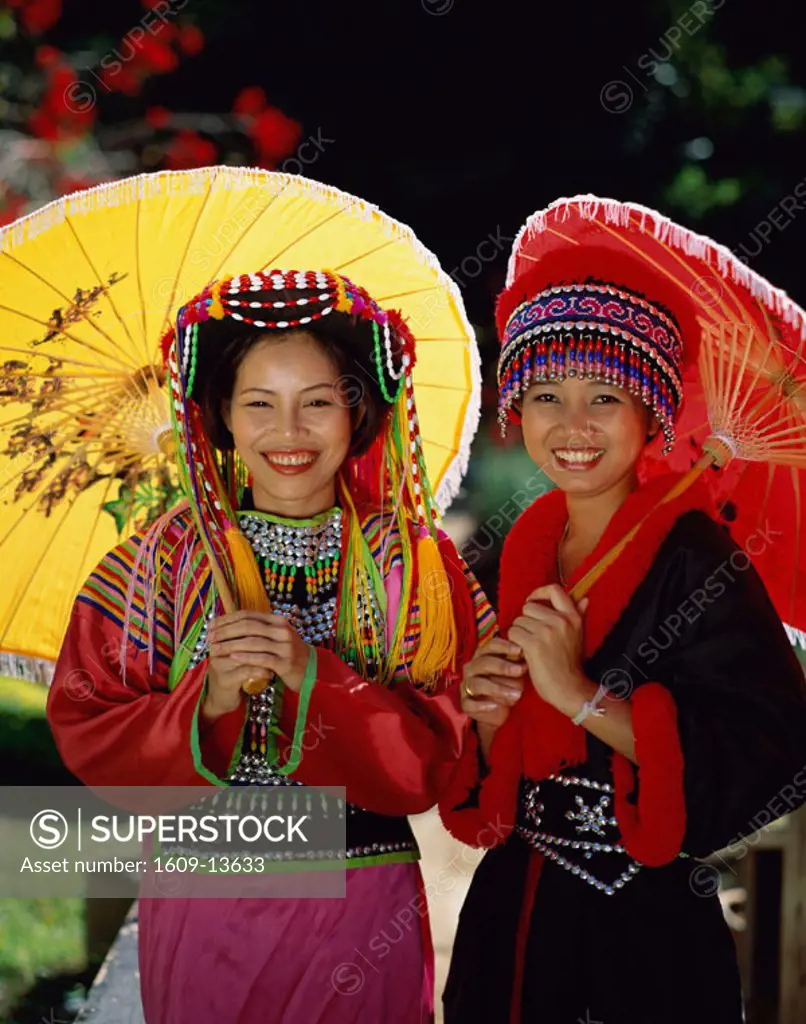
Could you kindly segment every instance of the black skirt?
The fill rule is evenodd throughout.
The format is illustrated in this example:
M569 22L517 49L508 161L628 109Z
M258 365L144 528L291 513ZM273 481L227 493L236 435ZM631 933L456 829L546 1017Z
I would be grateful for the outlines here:
M618 894L606 895L555 864L543 859L530 917L522 975L520 1022L526 1024L740 1024L743 1020L740 981L733 939L724 920L720 902L711 885L697 886L693 861L677 861L664 868L643 868ZM502 846L487 853L478 867L461 915L444 997L445 1024L509 1024L516 969L516 944L529 858L543 858L515 835Z

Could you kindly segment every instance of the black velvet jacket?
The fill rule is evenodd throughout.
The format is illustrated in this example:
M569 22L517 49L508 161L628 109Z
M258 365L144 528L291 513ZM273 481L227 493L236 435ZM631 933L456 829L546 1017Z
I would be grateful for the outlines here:
M493 847L478 867L461 918L445 998L446 1024L522 1021L563 1024L597 1020L610 1024L741 1024L741 992L733 945L717 896L718 873L696 859L734 844L739 856L757 829L806 802L806 692L802 670L757 573L723 527L698 507L703 495L692 494L660 515L644 539L641 534L590 592L584 671L593 681L607 680L615 693L631 700L638 768L528 692L492 744L489 773L482 770L471 729L450 797L440 806L447 827L465 842ZM554 491L528 509L509 536L501 572L501 623L503 634L532 589L548 581L565 517L563 496ZM657 499L649 492L627 502L576 579Z

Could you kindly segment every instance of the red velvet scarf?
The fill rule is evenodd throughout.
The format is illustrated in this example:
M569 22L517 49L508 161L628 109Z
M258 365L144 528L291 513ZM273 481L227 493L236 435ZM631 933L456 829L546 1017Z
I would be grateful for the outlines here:
M706 487L700 480L677 498L663 505L658 504L680 477L670 473L651 480L632 492L611 520L598 545L568 581L568 590L587 573L610 548L651 510L652 514L618 559L588 591L589 604L584 619L584 661L596 653L625 610L636 589L647 574L658 551L676 520L687 511L699 509L715 515ZM479 794L483 820L507 825L514 822L518 780L522 774L538 781L565 766L583 763L586 758L586 731L540 698L532 686L527 686L523 696L495 737L490 750L490 773ZM500 632L504 637L514 619L518 617L529 594L538 587L557 582L556 553L568 516L564 492L556 490L537 500L518 520L507 539L501 565L500 586Z

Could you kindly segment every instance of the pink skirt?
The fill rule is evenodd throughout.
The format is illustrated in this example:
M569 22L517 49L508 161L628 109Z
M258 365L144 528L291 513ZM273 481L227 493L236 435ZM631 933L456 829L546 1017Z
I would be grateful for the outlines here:
M345 899L218 899L146 898L143 892L139 905L139 958L144 1012L146 1024L309 1024L430 1024L433 1020L433 957L425 899L419 865L412 863L350 869L346 874Z

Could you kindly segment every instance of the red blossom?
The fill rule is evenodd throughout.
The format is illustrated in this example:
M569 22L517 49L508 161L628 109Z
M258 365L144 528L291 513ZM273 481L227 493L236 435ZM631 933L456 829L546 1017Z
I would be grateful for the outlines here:
M156 73L166 73L175 69L179 62L177 55L169 46L161 42L152 36L147 36L140 41L138 48L141 60L137 63L143 63Z
M251 86L243 89L236 98L233 105L233 112L243 116L254 117L261 113L267 106L267 98L263 89L257 86Z
M79 80L76 72L67 65L58 65L50 71L47 91L45 97L45 104L50 110L59 111L65 109L66 93Z
M170 22L160 19L160 23L153 22L149 30L151 34L158 38L163 44L177 39L179 35L179 29L173 21Z
M61 196L85 189L96 182L87 178L65 175L56 182L55 187L55 191Z
M65 136L76 137L84 134L89 131L95 121L96 113L96 109L94 105L88 105L85 109L70 111L64 119L63 124Z
M141 23L149 36L159 39L160 43L164 44L174 40L178 37L179 31L175 21L167 21L163 16L159 16L152 18L147 15L143 18ZM139 42L134 45L140 45Z
M11 0L7 6L20 8L19 17L27 31L33 36L40 36L49 29L52 29L61 15L61 0Z
M169 169L183 169L210 165L215 161L218 155L217 147L212 141L203 138L193 131L185 130L179 132L166 150L165 166Z
M149 108L146 112L145 118L147 123L153 128L158 130L165 127L169 124L171 116L171 112L166 108L158 106L154 106Z
M37 66L45 70L59 63L63 55L61 51L54 47L49 45L42 45L36 48L35 55Z
M256 119L248 130L261 163L277 163L295 149L301 134L301 126L278 109L273 107L268 107Z
M40 35L56 24L62 13L62 0L23 0L11 1L8 6L21 8L20 19L25 29L33 35Z
M202 32L194 25L185 25L180 28L178 37L179 45L184 52L189 55L196 55L201 52L204 47L205 42L205 38Z
M27 201L25 196L10 192L3 199L0 209L0 226L11 223L23 214L25 206Z
M56 118L51 112L44 109L39 109L32 114L28 121L28 127L31 133L38 138L48 141L54 141L59 138L60 134L59 124Z
M31 129L41 138L73 138L84 134L94 122L96 114L95 104L92 100L93 94L80 86L78 76L74 69L64 64L58 64L49 70L47 84L40 109L34 116Z
M158 16L163 0L142 0L143 7L152 12L142 19L146 34L128 33L102 61L96 74L101 80L93 82L70 66L70 57L55 46L34 41L34 60L45 82L40 102L28 117L27 128L42 149L49 143L58 157L61 143L67 143L91 130L99 111L95 100L102 100L105 91L134 95L140 93L143 83L153 76L173 71L184 57L199 54L207 44L204 33L196 24ZM255 164L274 168L300 141L301 126L269 103L265 91L257 85L243 88L234 100L233 111L253 148L252 157ZM154 139L143 148L142 158L146 166L161 164L171 170L200 167L216 163L220 156L218 142L190 130L170 131L174 112L162 106L148 106L143 116L151 130L168 134L169 142ZM13 10L21 29L36 37L55 25L63 13L64 0L6 0L5 6ZM14 220L23 211L28 199L0 191L0 224ZM50 186L55 195L72 192L92 184L77 175L55 173Z
M103 85L110 91L118 91L130 96L140 92L141 81L131 63L125 64L116 61L117 66L104 67L100 75Z

